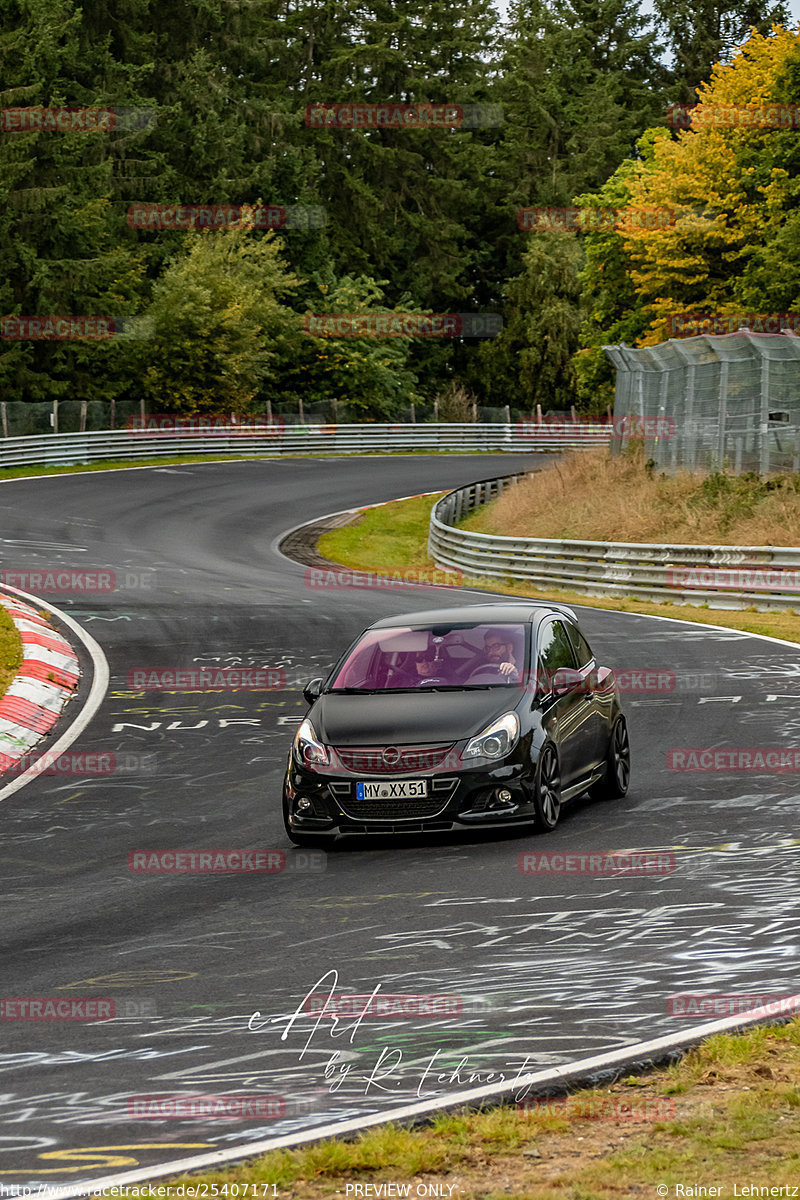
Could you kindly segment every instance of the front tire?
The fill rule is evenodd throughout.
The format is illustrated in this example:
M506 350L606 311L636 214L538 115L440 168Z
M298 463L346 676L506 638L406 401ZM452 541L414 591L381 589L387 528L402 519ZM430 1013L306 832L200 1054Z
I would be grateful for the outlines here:
M612 800L624 797L628 790L630 778L630 744L625 717L620 715L617 719L612 730L607 753L604 777L589 790L593 799Z
M553 830L558 822L561 809L561 782L560 769L555 748L547 743L540 753L533 800L537 823L540 829L547 831Z

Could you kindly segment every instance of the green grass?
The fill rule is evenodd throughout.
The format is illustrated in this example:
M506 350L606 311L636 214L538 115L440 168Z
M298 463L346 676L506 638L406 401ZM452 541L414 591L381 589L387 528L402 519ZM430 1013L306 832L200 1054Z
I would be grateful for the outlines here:
M319 552L333 561L357 570L381 573L398 573L426 569L433 570L433 563L426 553L430 511L439 495L394 502L366 510L357 521L324 534L319 541ZM464 578L464 585L506 595L555 600L565 603L723 626L800 643L800 617L792 610L759 612L754 607L735 611L648 601L629 597L594 597L555 588L545 591L512 580Z
M13 621L4 607L0 606L0 695L4 694L16 675L22 662L23 652L21 637Z

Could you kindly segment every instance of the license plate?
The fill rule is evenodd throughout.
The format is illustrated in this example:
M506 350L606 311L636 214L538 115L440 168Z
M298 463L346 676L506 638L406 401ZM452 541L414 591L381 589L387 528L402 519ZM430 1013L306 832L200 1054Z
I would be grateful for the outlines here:
M390 781L356 782L356 799L361 800L404 799L421 798L427 797L427 780L418 780L416 781Z

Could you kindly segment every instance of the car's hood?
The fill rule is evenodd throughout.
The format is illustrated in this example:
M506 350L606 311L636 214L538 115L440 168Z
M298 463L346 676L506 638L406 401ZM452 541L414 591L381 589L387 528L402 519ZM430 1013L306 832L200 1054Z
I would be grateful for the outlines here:
M326 694L317 701L309 715L317 735L322 742L336 746L437 745L450 744L479 733L491 720L516 707L521 698L518 687L506 686L484 690L443 692L413 692L360 695Z

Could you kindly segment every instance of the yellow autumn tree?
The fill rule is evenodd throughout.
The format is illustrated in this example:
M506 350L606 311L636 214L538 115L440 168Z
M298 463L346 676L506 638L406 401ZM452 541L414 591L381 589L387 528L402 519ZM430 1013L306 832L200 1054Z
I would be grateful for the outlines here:
M664 129L647 133L647 155L633 167L626 180L633 210L671 210L678 215L673 223L650 229L645 219L633 219L624 227L623 240L635 291L649 322L640 344L655 344L672 334L671 318L682 312L785 312L800 305L800 29L773 28L771 36L752 35L728 63L715 65L710 82L698 88L698 105L692 112L691 127L674 134ZM794 113L794 127L773 128L775 105ZM762 109L761 124L742 124L745 108L756 122Z

